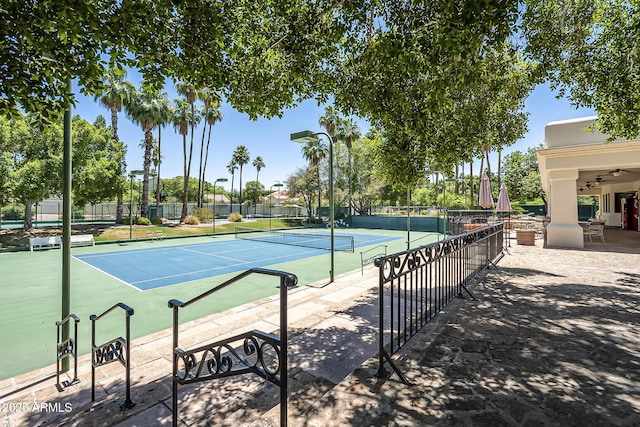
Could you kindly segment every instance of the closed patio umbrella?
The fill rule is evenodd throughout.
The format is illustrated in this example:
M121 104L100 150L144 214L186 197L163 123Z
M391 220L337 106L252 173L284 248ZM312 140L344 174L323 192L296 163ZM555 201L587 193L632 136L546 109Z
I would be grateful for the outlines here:
M492 197L491 190L490 181L485 171L480 179L479 198L478 203L480 207L485 208L490 208L495 203Z
M507 189L505 184L503 182L500 187L499 195L498 200L496 206L496 210L499 211L510 211L511 207Z

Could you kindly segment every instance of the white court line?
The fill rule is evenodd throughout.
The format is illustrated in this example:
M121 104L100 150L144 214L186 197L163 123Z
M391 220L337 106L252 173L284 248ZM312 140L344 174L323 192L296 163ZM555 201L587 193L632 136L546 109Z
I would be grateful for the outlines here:
M159 277L154 278L146 280L131 282L135 284L141 283L145 283L167 279L190 275L219 270L231 267L229 265L225 265L212 268L194 271L172 275ZM250 261L235 261L239 264L249 264L257 262L272 261L278 260L284 258L290 258L291 254L287 255L281 255L276 257L266 258ZM305 254L303 253L318 251L318 249L314 249L303 252L297 252L300 254Z
M75 259L80 262L81 262L98 271L116 280L117 281L122 283L140 292L144 291L143 290L123 280L104 271L99 268L88 263L81 259L77 258Z

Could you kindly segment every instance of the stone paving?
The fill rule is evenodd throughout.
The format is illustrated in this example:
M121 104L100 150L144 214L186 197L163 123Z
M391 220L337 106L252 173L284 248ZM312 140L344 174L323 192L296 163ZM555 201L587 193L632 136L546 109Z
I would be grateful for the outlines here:
M411 385L404 385L394 373L383 379L376 377L377 276L373 267L338 277L332 285L317 284L292 290L289 299L289 369L290 393L288 425L299 426L640 426L640 235L607 228L607 243L588 243L583 250L543 248L541 239L533 246L514 245L496 268L487 269L470 289L477 299L456 299L393 357ZM122 367L113 364L99 369L97 402L90 403L90 366L88 356L80 357L80 383L59 392L55 387L55 366L0 382L3 426L65 425L88 426L148 426L171 425L171 330L134 340L132 373L135 408L124 411L119 408L124 393ZM250 375L180 389L180 425L279 426L278 388ZM181 342L192 345L249 329L277 332L278 299L266 299L183 325Z

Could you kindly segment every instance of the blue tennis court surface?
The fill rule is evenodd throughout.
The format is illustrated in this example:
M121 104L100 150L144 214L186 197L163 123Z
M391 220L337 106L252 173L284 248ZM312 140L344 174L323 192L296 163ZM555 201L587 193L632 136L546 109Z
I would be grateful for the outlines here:
M123 282L140 290L146 290L245 270L255 267L261 267L326 254L327 250L301 247L247 240L221 240L206 243L181 245L88 254L74 255L75 258ZM354 234L354 247L360 247L387 242L398 238L378 235Z

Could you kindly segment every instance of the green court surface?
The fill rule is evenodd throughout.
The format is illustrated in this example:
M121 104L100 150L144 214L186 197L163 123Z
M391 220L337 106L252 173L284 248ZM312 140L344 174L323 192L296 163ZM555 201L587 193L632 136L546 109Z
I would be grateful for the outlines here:
M53 249L33 252L18 252L0 253L0 291L2 296L0 315L4 344L0 349L0 380L56 363L56 323L61 317L61 304L62 250ZM120 301L133 308L136 312L131 318L131 338L143 336L171 327L172 313L166 303L171 299L186 301L235 276L237 272L141 291L73 257L71 263L71 312L80 317L78 342L79 354L90 352L91 334L90 314L99 314ZM259 275L249 277L180 312L180 321L185 322L279 293L279 279L275 277ZM298 275L299 287L329 279L330 252L326 251L320 255L264 266L266 268L284 271ZM203 243L233 238L232 234L213 237L195 237L154 241L137 241L122 245L108 244L72 249L72 255L144 249L156 247ZM125 334L123 310L116 310L97 322L97 344ZM335 252L335 275L361 269L361 253L377 245L355 248L355 252ZM397 238L384 243L389 254L405 250L407 233L399 231L351 229L339 231L355 235L359 233ZM420 239L414 246L427 244L438 239L438 234L411 232L411 240ZM139 265L141 272L153 266ZM369 252L370 257L378 250Z

